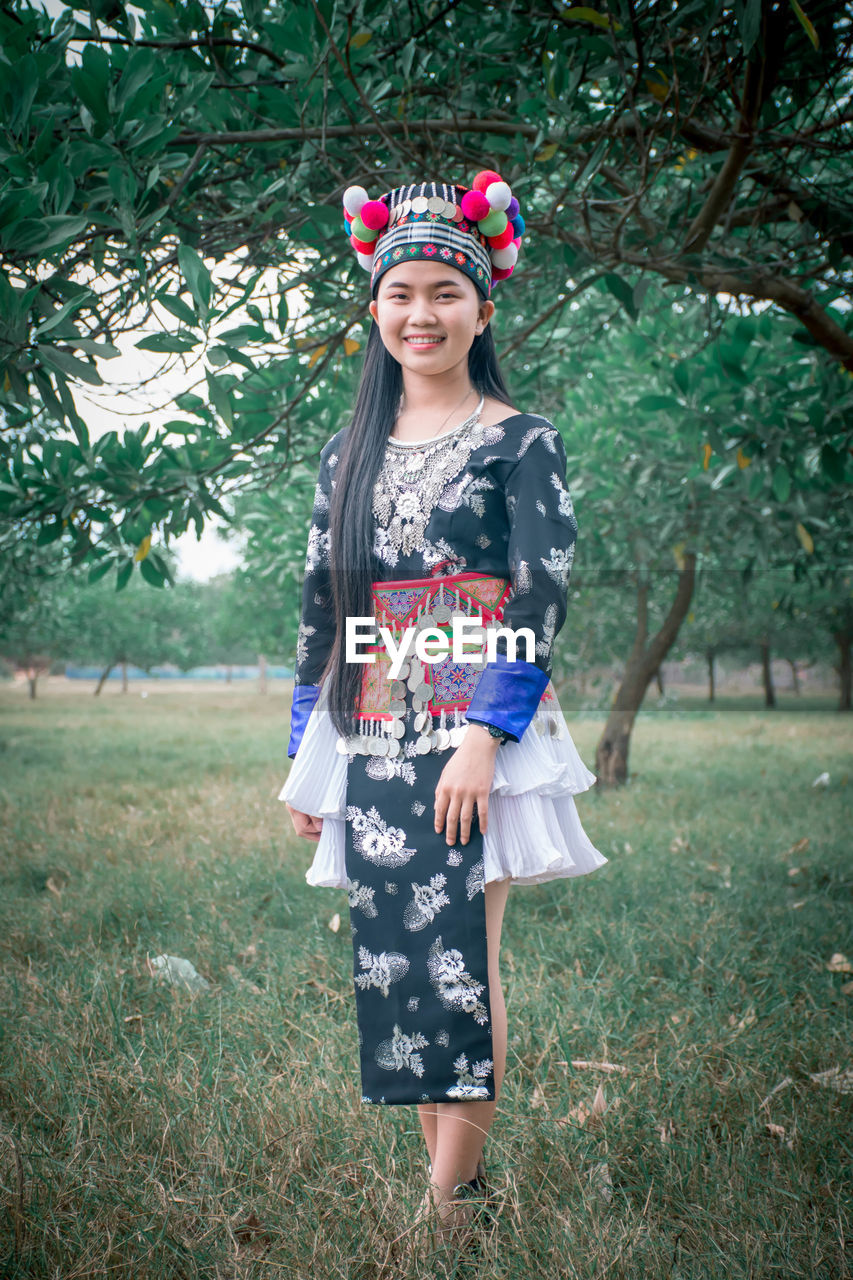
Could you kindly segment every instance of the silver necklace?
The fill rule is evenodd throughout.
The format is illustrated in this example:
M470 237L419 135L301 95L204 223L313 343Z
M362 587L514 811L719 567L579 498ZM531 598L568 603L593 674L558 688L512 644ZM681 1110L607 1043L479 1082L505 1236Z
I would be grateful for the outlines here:
M405 441L389 436L388 443L395 448L406 450L421 448L425 445L437 440L447 438L472 426L479 418L484 405L485 395L481 394L478 404L469 416L462 422L446 432L442 433L441 430L432 436L413 441ZM455 410L451 410L441 425L443 427L445 423Z

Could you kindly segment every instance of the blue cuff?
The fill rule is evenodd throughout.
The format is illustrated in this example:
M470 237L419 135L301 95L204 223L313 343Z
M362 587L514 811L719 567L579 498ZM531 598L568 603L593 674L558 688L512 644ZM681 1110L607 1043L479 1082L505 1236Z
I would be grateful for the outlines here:
M296 754L300 745L311 713L318 699L321 687L317 685L294 685L291 713L291 729L288 750L288 757L293 758Z
M550 678L548 674L535 664L520 660L509 660L506 655L496 654L493 662L486 662L465 716L492 724L506 731L514 740L519 741L530 723Z

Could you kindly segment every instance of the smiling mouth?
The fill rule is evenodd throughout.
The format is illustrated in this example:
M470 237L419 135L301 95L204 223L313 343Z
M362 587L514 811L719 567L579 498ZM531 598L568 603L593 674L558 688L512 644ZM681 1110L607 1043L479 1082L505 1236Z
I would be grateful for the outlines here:
M403 339L407 344L413 346L420 346L429 347L439 345L445 338L437 336L431 337L418 337L410 336Z

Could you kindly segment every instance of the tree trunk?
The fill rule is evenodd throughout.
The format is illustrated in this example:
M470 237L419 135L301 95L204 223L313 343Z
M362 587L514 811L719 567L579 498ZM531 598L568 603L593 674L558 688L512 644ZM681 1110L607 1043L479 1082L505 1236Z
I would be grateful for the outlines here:
M233 665L229 663L226 666L226 684L232 684Z
M795 695L799 696L801 691L800 686L798 667L796 660L788 659L789 665L791 669L792 679L792 688Z
M128 691L128 685L127 662L123 659L121 663L122 679L122 692L126 694Z
M33 667L28 670L27 675L29 690L29 697L31 700L36 698L37 683L38 675L38 668Z
M715 702L715 651L711 646L706 651L706 659L708 674L708 702Z
M258 654L259 676L259 691L262 695L267 693L267 663L264 655Z
M663 697L665 693L661 666L660 665L655 673L655 678L658 690L659 696Z
M772 708L776 707L775 691L772 678L771 653L769 642L765 639L761 641L762 678L765 695L765 706Z
M695 584L695 553L684 553L683 566L678 572L678 587L668 614L658 632L647 646L648 624L648 580L641 576L637 590L637 627L631 653L626 664L621 683L614 697L606 725L596 750L595 769L598 787L624 785L628 775L628 754L631 730L648 686L677 637L682 623L688 612Z
M849 630L843 629L832 634L839 650L839 659L838 668L840 680L840 688L839 711L851 711L851 644L853 636Z
M104 670L99 680L96 688L94 692L95 697L99 695L109 675L115 664L114 662L111 662Z

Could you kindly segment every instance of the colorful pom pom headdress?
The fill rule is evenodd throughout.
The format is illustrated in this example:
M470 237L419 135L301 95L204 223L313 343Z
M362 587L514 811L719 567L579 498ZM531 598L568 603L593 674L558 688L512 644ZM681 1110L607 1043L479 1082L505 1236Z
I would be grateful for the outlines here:
M428 182L401 187L372 200L362 186L349 186L343 194L345 229L360 264L371 273L371 292L373 296L383 272L397 263L419 259L444 261L469 275L483 297L488 298L494 283L513 274L525 224L509 185L495 171L485 170L475 175L472 190L460 185Z

